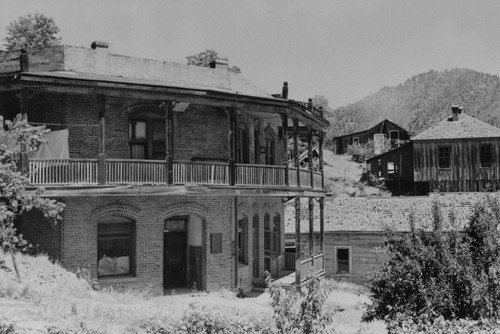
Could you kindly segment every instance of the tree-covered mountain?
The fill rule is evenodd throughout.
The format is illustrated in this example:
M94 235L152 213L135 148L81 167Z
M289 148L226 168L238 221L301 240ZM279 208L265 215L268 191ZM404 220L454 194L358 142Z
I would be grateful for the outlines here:
M418 134L431 125L443 119L450 114L452 105L459 105L464 107L464 113L496 126L500 128L500 78L495 75L491 75L467 69L454 69L442 71L431 71L417 75L394 87L384 87L379 91L355 103L329 111L328 116L331 126L326 137L329 138L367 129L386 118L409 130L412 135Z

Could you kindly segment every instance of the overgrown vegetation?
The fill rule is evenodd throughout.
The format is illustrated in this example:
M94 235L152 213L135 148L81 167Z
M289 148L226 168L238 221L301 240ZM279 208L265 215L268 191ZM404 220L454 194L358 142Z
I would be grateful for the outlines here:
M413 216L410 217L411 232L406 236L390 234L385 247L381 251L382 263L370 278L372 298L372 303L367 309L363 318L364 322L379 319L386 321L394 333L401 333L400 328L409 328L412 333L419 328L437 326L435 330L457 326L457 319L486 320L490 321L487 326L500 330L500 326L496 323L500 318L500 236L498 230L500 219L500 203L492 197L487 197L475 205L467 225L463 231L459 231L455 224L455 218L451 215L451 226L443 227L443 221L437 200L432 204L432 228L429 232L416 227Z

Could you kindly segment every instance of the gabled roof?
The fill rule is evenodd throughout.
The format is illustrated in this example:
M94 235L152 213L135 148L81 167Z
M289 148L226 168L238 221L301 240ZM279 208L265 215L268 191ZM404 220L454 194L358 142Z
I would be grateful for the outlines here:
M500 128L498 128L489 124L467 115L460 113L457 121L449 121L450 117L439 122L412 138L412 141L427 140L460 139L461 138L489 138L496 137L500 138Z
M384 120L376 124L368 129L351 133L340 136L334 137L333 139L351 136L359 134L373 130L379 127L384 123L390 123L396 126L402 130L406 132L406 130L399 125L395 123L388 119L384 119Z

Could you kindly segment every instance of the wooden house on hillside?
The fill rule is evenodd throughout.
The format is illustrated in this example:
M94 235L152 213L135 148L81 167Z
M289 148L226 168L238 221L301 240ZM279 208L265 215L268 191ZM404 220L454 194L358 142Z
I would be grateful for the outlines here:
M436 189L441 192L472 192L488 190L495 191L500 189L500 129L496 127L464 114L459 106L453 106L451 116L429 128L413 138L408 145L397 150L373 157L367 161L367 168L374 176L384 178L394 194L407 194L412 187L408 184L413 184L412 194L417 195L426 194Z
M333 152L339 155L347 153L347 147L351 145L357 145L366 144L370 140L374 140L374 135L383 134L386 139L390 140L390 144L391 148L396 148L400 146L401 141L405 141L410 139L407 131L400 126L389 120L387 118L370 129L336 137L333 138Z
M266 269L276 277L284 267L283 202L304 197L314 199L322 206L325 195L323 187L322 152L323 135L328 123L310 104L289 100L286 88L280 97L274 97L230 70L226 61L216 61L208 68L110 54L102 43L93 43L92 48L61 46L33 50L20 54L8 54L0 64L0 112L7 120L19 113L32 124L44 124L52 130L62 130L66 133L54 137L54 146L65 147L66 153L33 157L23 152L21 164L33 187L44 186L46 197L59 199L66 204L62 222L53 228L36 211L25 215L17 223L19 232L69 269L87 268L100 284L147 284L156 287L161 294L164 288L188 287L215 290L230 286L248 290L263 277ZM309 137L308 148L311 153L313 136L318 142L319 170L299 168L298 135ZM301 284L308 271L322 272L323 257L320 251L314 257L297 262L296 284ZM294 139L294 167L288 167L287 158L289 128Z

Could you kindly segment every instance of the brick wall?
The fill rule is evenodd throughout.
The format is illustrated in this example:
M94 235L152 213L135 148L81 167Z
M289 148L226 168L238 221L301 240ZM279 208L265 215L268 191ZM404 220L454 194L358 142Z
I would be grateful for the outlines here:
M48 220L44 218L43 214L37 210L33 210L24 214L19 222L16 222L16 226L19 232L23 234L24 238L34 246L39 252L47 254L51 259L59 259L61 250L60 246L61 226L60 224L50 224Z

